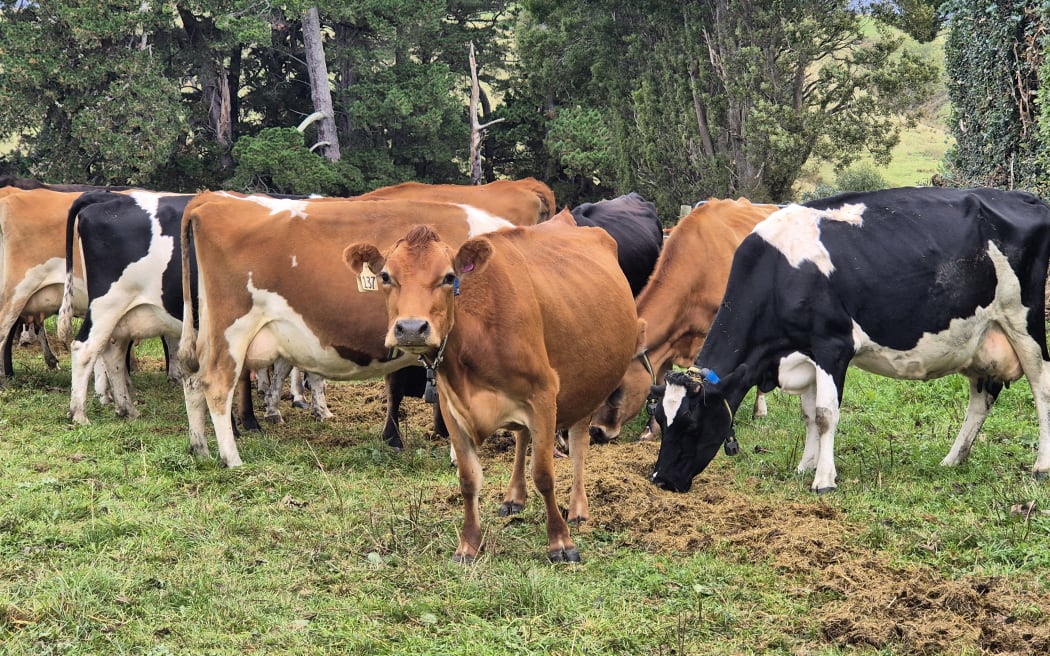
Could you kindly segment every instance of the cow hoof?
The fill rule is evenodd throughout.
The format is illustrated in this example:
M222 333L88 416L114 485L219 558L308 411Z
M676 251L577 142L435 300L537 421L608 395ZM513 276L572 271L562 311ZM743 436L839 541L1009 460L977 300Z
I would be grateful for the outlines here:
M550 551L548 555L550 562L555 563L580 563L581 561L580 555L577 548L574 547L569 549L559 548Z
M272 415L265 415L264 419L270 423L276 425L280 425L284 423L283 417L280 413Z
M471 564L475 561L476 557L474 555L466 554L456 553L452 559L454 563L463 565L467 565Z
M510 501L506 501L501 504L498 513L500 517L505 517L514 514L518 514L524 510L524 505L522 504Z
M570 518L566 519L567 523L568 523L578 527L584 523L589 519L587 516L579 516Z
M292 403L292 407L299 409L309 409L310 405L302 400L297 400Z
M334 414L329 411L323 412L316 412L316 411L312 413L314 417L317 421L324 422L334 417Z
M823 495L828 494L834 492L837 488L834 486L827 487L817 488L813 491L818 495Z

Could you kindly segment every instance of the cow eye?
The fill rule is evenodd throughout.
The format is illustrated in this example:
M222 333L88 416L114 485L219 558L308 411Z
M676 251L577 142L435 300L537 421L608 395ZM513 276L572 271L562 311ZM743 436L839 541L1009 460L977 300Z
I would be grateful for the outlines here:
M388 285L392 284L392 279L388 272L382 270L379 275L379 279L383 285Z
M453 285L456 281L456 275L453 273L449 273L444 276L442 281L442 285Z

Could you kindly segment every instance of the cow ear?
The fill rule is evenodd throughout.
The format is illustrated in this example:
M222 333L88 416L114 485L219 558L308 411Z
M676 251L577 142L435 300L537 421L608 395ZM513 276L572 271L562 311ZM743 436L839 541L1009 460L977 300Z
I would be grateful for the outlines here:
M635 357L636 357L644 353L646 349L647 339L647 320L643 318L638 318L637 323L638 334L637 335L637 340L635 350Z
M665 393L666 385L652 385L650 388L650 397L658 399L663 397Z
M385 259L374 245L367 243L354 243L345 248L343 254L344 260L347 266L356 274L360 274L364 265L367 264L369 268L372 272L379 272L385 263Z
M460 247L455 257L454 266L457 275L480 272L487 264L493 252L493 248L490 240L481 237L468 240Z
M578 225L575 218L569 210L566 207L549 220L553 223L561 223L575 228Z

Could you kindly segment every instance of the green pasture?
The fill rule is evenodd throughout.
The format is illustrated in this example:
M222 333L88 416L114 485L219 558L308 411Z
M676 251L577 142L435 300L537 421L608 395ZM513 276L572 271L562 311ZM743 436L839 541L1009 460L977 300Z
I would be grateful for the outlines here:
M507 459L485 455L484 552L470 567L451 563L461 519L456 476L447 463L447 447L423 436L430 409L410 403L406 451L392 454L380 441L381 421L348 421L346 408L335 408L337 419L322 426L284 404L288 424L239 439L244 466L232 471L189 456L181 392L158 367L159 346L146 343L147 366L135 376L142 419L125 422L95 403L88 409L93 425L75 428L68 421L68 356L58 372L47 371L36 351L16 350L16 375L0 396L0 655L77 654L932 654L1034 653L1047 645L1050 616L1050 484L1031 479L1038 433L1030 394L1023 380L1003 392L967 465L953 470L939 467L965 411L965 386L960 378L911 384L851 373L837 447L839 491L819 498L808 491L810 477L793 471L801 452L802 425L797 399L773 393L769 418L750 420L743 405L738 417L739 457L719 456L686 496L663 492L643 481L647 463L637 462L638 480L590 482L592 516L602 514L601 485L615 483L639 490L628 502L641 510L679 508L682 517L723 496L735 500L732 523L719 513L695 521L704 538L691 548L655 548L646 531L685 531L673 518L656 527L599 524L574 531L584 560L580 566L547 564L542 509L533 490L522 516L497 518L498 497L509 476ZM592 461L637 452L637 420L618 443L592 448ZM812 517L816 534L792 534L797 517ZM961 634L928 630L947 617ZM347 398L356 398L350 383L338 383ZM887 618L863 626L866 617Z

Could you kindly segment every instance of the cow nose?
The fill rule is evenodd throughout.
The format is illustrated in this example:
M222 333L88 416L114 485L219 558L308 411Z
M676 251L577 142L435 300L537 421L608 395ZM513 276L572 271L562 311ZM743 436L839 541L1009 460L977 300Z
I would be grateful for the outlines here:
M599 444L603 444L610 441L605 432L600 426L590 426L588 431L593 442Z
M429 322L423 319L402 319L395 322L394 335L398 345L404 346L421 345L425 345L430 332L430 326Z

